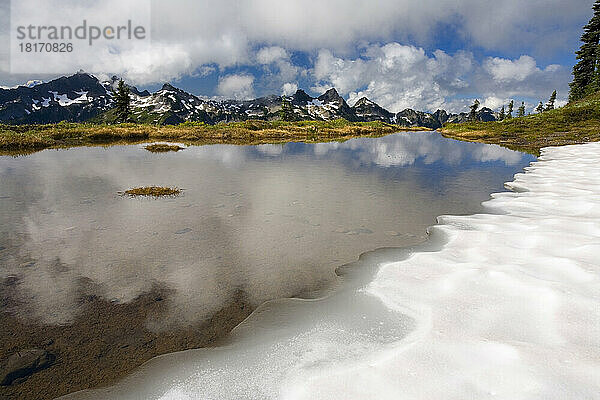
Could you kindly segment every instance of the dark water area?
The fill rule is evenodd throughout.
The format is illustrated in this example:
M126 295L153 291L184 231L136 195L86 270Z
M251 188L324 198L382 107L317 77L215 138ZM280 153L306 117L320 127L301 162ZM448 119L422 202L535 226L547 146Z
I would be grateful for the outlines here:
M428 133L407 133L335 143L244 146L222 145L191 147L176 153L152 154L139 145L48 150L22 157L0 157L0 360L26 348L45 349L57 358L51 366L14 385L0 387L0 395L19 398L51 398L80 389L111 383L151 357L169 352L210 345L230 331L261 303L276 298L321 296L344 282L335 273L335 268L355 260L362 253L384 247L404 247L425 241L426 230L440 214L476 214L492 192L503 191L503 184L535 159L531 156L487 144L459 142ZM126 197L119 193L128 188L154 185L184 188L181 196L155 199Z

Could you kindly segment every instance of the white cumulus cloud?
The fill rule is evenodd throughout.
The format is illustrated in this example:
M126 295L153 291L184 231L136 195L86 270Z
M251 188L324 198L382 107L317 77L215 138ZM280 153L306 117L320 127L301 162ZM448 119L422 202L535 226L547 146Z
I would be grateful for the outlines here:
M505 59L496 57L487 59L484 63L485 70L491 74L494 79L501 81L508 81L513 80L518 81L522 81L526 79L538 70L535 59L527 55L523 55L519 59L513 60Z
M294 94L298 89L298 85L295 83L285 83L282 87L282 93L283 95L288 96Z
M526 55L514 60L509 59L487 58L480 64L471 53L462 51L452 54L438 50L429 55L423 49L393 42L383 45L372 45L365 47L362 53L355 57L335 56L331 51L323 49L319 52L312 71L315 82L311 90L318 92L333 86L343 95L347 96L350 104L365 96L391 111L396 112L409 108L432 111L442 108L457 112L465 110L474 98L479 98L485 106L497 109L514 97L527 98L547 97L555 89L559 90L559 98L566 98L570 76L569 69L553 65L543 69L538 67L535 59Z
M217 89L218 94L226 98L241 99L248 99L252 97L254 93L253 89L254 77L248 74L233 74L222 77L219 81Z
M439 50L429 57L423 49L393 42L382 46L368 46L360 57L353 59L346 59L333 56L331 52L324 50L320 52L314 68L315 79L319 82L313 89L317 91L327 87L336 87L341 94L348 95L350 104L365 96L391 111L396 112L406 108L412 108L434 110L442 106L446 98L468 85L466 75L472 71L474 62L471 54L460 52L452 56Z
M452 22L451 34L459 41L491 51L519 50L524 54L554 54L565 49L572 50L581 32L581 27L590 17L591 0L571 2L560 0L506 0L501 4L471 0L383 0L374 3L357 0L288 0L284 2L273 0L223 0L216 2L205 0L173 0L166 2L147 0L152 9L152 40L159 57L153 58L149 69L145 63L140 67L137 56L132 55L116 65L108 72L134 76L137 83L143 84L178 78L206 65L215 64L223 68L255 62L267 64L294 51L304 51L314 54L321 48L346 56L356 52L361 43L384 43L396 41L431 48L438 38L440 29L448 30L448 21ZM92 2L77 2L79 9L88 7L102 14L115 13L110 7ZM69 7L47 7L41 2L38 6L49 16L59 16L69 12ZM61 60L73 71L83 68L92 72L98 72L74 62L69 67L70 58ZM184 50L162 57L164 51L175 44ZM90 64L104 66L100 53L90 58ZM0 37L6 39L10 23L0 25ZM8 9L8 0L0 0L0 9ZM258 48L268 43L268 50ZM148 71L146 76L139 71Z
M284 48L277 46L272 46L270 47L266 47L262 48L258 51L256 56L257 60L260 64L269 64L273 63L277 61L287 60L289 57L288 52Z

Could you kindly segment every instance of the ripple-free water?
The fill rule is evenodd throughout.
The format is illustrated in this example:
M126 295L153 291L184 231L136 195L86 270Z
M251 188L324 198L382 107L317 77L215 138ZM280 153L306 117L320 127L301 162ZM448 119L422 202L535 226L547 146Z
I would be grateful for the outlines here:
M480 203L535 158L496 146L452 141L434 133L400 133L376 139L355 139L342 143L190 147L178 153L151 154L138 145L43 151L23 158L0 157L0 279L16 278L19 308L7 310L24 318L37 318L48 324L69 324L77 314L82 281L95 283L84 289L117 303L129 302L158 283L170 289L169 310L146 321L155 331L205 320L241 291L254 307L272 299L300 296L309 299L337 287L336 295L317 300L284 300L267 303L233 333L230 346L253 350L231 353L225 348L193 351L156 367L159 372L136 389L155 397L169 392L178 399L188 393L166 383L171 380L200 379L202 390L189 395L195 398L263 398L280 396L276 384L288 367L297 368L283 355L294 351L302 357L304 368L322 368L324 363L344 363L347 358L363 357L369 347L391 344L414 331L415 321L394 311L383 311L378 300L355 289L366 282L363 276L342 287L333 270L356 259L362 253L385 247L404 247L423 242L426 230L440 214L468 214L481 211ZM127 198L117 193L128 188L149 185L175 186L185 189L181 197L160 199ZM369 268L384 252L367 255L352 268ZM272 386L251 377L271 370ZM316 341L299 328L312 325ZM241 371L232 365L253 366ZM391 250L397 258L404 252ZM143 398L139 392L129 398ZM339 337L347 342L340 347Z

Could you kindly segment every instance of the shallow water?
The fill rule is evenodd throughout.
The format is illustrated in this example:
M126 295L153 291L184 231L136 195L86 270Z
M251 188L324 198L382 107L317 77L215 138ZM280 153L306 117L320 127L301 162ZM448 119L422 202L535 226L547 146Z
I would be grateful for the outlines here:
M334 268L355 259L360 253L380 247L404 246L424 239L425 229L438 214L470 212L533 158L495 146L462 143L442 138L435 133L402 133L378 139L356 139L343 143L192 147L178 153L152 154L137 146L49 150L25 157L0 157L0 246L1 278L17 277L19 290L11 292L13 296L22 296L18 310L9 310L29 318L36 317L50 324L68 324L77 314L77 299L81 294L82 277L88 282L84 290L117 303L130 301L158 282L173 290L169 312L147 323L155 330L174 324L186 324L209 317L240 290L254 306L272 298L307 295L316 290L331 287L335 282ZM176 186L185 189L182 197L161 199L126 198L117 193L128 188L146 185Z
M535 158L492 145L453 141L431 133L400 133L376 139L355 139L342 143L190 147L176 153L152 154L139 145L48 150L24 157L0 157L0 271L2 316L12 328L1 330L4 356L23 347L43 347L58 354L61 362L27 380L8 395L51 396L112 381L154 355L210 344L266 300L291 297L316 298L335 291L338 295L320 303L333 302L318 311L319 325L356 329L356 343L378 330L377 340L368 346L391 343L414 329L412 318L397 318L396 312L382 313L380 304L367 296L343 297L355 285L364 284L378 263L370 258L399 259L405 250L379 251L352 265L341 267L366 252L385 247L400 248L424 242L427 229L439 214L466 214L481 211L481 203ZM292 302L284 307L265 305L234 336L249 330L258 341L262 331L277 331L285 337L315 319L310 302ZM180 197L154 199L122 197L119 191L146 185L176 186L185 189ZM259 360L264 370L281 371L282 364L267 358ZM342 275L360 271L359 279L342 281L334 271ZM326 354L338 346L333 344L312 352ZM272 397L272 392L253 389L258 397ZM221 393L208 384L204 396ZM273 328L283 320L281 313L294 323ZM359 313L345 313L349 306Z

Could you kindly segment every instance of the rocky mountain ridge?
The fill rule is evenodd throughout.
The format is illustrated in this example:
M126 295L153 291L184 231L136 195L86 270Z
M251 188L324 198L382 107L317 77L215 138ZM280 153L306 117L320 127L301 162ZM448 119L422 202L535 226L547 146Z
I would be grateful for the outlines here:
M443 110L430 113L408 109L396 113L392 113L365 97L358 100L353 106L349 106L334 88L315 98L300 89L290 96L273 95L250 100L219 100L202 98L165 83L160 90L150 93L130 86L134 121L157 124L175 124L192 121L214 124L254 119L273 120L284 118L288 120L329 120L343 118L352 121L381 121L407 127L420 126L438 130L446 122L464 122L468 120L468 113L450 114ZM117 76L102 82L92 75L80 72L68 77L62 77L48 82L8 89L0 89L0 122L13 124L69 122L110 122L113 103L113 90L118 82ZM477 115L478 120L493 121L499 116L489 108L482 108Z

